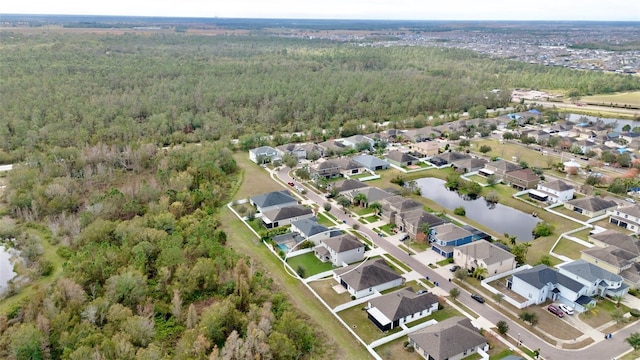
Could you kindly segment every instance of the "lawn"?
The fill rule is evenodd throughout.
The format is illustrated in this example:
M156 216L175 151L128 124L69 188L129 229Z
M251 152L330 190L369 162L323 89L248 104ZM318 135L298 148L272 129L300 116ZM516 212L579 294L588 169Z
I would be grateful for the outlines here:
M248 155L244 152L234 153L234 158L237 164L242 168L243 172L242 183L237 193L245 198L273 191L280 191L284 189L283 185L273 181L267 171L249 160Z
M318 223L325 226L329 227L337 225L336 224L336 223L329 219L329 217L333 218L333 216L331 214L327 213L318 213L317 216Z
M589 220L589 217L586 216L569 209L565 208L564 206L560 206L553 209L552 210L559 213L563 214L572 218L583 222Z
M635 92L630 92L614 94L593 95L591 96L582 97L581 100L585 102L589 102L620 105L633 105L637 106L640 105L640 90Z
M380 231L381 230L388 234L392 234L395 232L392 230L396 228L396 225L394 224L387 224L385 225L380 227Z
M379 221L381 219L377 216L373 215L363 218L368 222L371 223Z
M373 341L400 331L400 327L395 328L386 332L382 332L372 321L368 319L366 310L364 310L365 304L361 304L339 312L338 314L345 322L349 326L367 343L371 343Z
M309 283L309 284L320 297L332 308L345 303L351 301L350 294L346 291L340 294L337 293L332 287L339 284L334 279L322 279L324 280L313 281Z
M290 258L287 259L287 263L297 272L299 268L304 269L304 278L309 277L313 275L334 269L330 262L324 263L317 258L313 252L308 253Z
M376 353L384 360L419 360L424 358L414 351L409 351L405 350L404 345L408 338L409 337L404 336L395 340L375 348Z
M412 269L391 255L387 253L388 254L384 254L384 256L394 263L394 264L390 264L388 265L392 266L395 264L397 265L405 272L410 272L413 270Z
M505 141L501 144L497 139L488 138L484 138L472 141L473 149L478 149L484 145L488 145L492 149L485 155L491 157L496 156L511 161L513 157L517 157L517 162L525 161L530 167L535 167L544 169L549 168L552 163L558 161L558 158L551 156L541 156L541 152L537 151L532 148L527 147L518 144ZM540 147L537 144L536 147Z
M484 185L487 184L487 180L485 177L477 175L472 175L467 177L470 180Z
M615 303L606 299L602 299L597 302L596 313L591 312L587 311L579 315L581 320L593 327L598 327L612 321L611 313L617 309ZM628 312L629 308L622 303L619 308L623 310L624 312Z
M358 215L363 216L370 214L374 212L374 209L367 207L353 206L355 207L349 207L349 210Z
M581 255L581 251L588 249L587 247L565 238L561 239L553 250L556 254L564 255L572 259L579 259Z

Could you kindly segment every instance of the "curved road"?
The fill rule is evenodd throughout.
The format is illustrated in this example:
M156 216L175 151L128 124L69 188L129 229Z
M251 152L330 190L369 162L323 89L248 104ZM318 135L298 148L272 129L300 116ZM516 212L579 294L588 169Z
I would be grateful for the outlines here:
M468 296L461 296L457 300L495 325L500 320L506 321L509 326L509 334L519 334L523 344L531 349L540 349L541 356L546 360L565 359L569 357L578 357L582 360L601 360L610 359L629 350L630 347L625 340L633 330L638 331L636 327L630 326L614 334L612 339L599 341L588 347L577 350L563 350L544 342L526 328L499 313L489 306L477 303ZM338 219L346 221L349 226L358 225L360 231L368 235L375 244L422 275L427 276L433 281L437 281L442 289L448 292L454 285L430 268L385 239L380 237L370 229L364 226L360 226L359 222L334 206L329 212ZM306 196L321 206L327 199L311 190L307 190ZM283 166L277 175L285 183L294 181L289 175L289 168Z

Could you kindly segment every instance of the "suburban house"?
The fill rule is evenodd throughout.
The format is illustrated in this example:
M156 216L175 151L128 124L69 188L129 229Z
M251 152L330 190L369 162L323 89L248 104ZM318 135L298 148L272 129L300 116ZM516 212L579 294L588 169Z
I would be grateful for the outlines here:
M302 205L294 205L278 208L277 208L262 212L262 219L264 226L268 229L291 224L292 222L300 220L314 217L313 210Z
M288 190L283 190L281 191L276 191L258 195L254 196L250 198L250 204L256 207L257 211L263 213L275 209L297 205L299 201L294 197L291 194Z
M584 198L581 198L568 201L564 203L564 207L570 210L574 211L590 218L596 217L605 214L608 210L612 210L618 205L615 201L602 198L598 197L588 197Z
M363 154L353 157L352 160L367 169L373 171L388 169L390 164L386 161L374 156L367 154Z
M538 184L536 190L529 190L529 196L537 200L542 201L555 203L568 201L573 199L574 193L574 187L560 180L552 181Z
M418 209L422 209L423 205L414 200L406 198L402 196L397 195L383 199L380 203L382 207L381 219L389 223L396 223L396 216L405 212Z
M487 341L473 325L468 318L460 316L455 316L442 321L434 325L423 328L408 335L409 345L414 347L417 354L428 360L458 360L469 356L477 352L482 352L486 354L489 348Z
M622 275L623 272L632 268L634 264L640 261L640 255L632 253L628 251L615 246L599 247L596 246L589 249L583 250L581 252L581 259L600 267L615 274L622 276L625 283L631 287L637 288L638 284L634 281L630 281Z
M513 187L522 190L531 189L536 188L541 178L530 168L526 168L507 172L504 177L504 181L511 185Z
M424 232L425 229L430 229L436 226L446 223L447 221L428 212L421 208L401 213L400 215L395 217L395 223L399 231L407 233L411 239L422 243L427 242L428 237Z
M399 167L405 167L413 165L420 163L419 159L407 153L396 150L392 150L387 154L385 159L391 164L395 165Z
M305 240L309 240L315 243L315 244L319 244L322 240L330 238L334 233L341 234L341 230L327 228L326 226L317 223L317 218L310 218L291 222L291 231L299 233L301 237Z
M387 331L402 325L431 315L433 312L438 310L438 296L427 292L417 294L410 286L397 291L377 297L373 299L369 300L367 307L368 318L382 331Z
M350 234L344 234L339 236L331 237L327 239L320 240L320 244L315 247L314 250L315 255L323 262L330 262L335 266L346 266L352 263L362 261L364 257L365 248L363 243Z
M453 168L463 173L468 173L477 171L483 168L487 162L487 160L478 158L469 158L457 160L452 163Z
M636 256L640 256L640 240L634 237L612 230L606 230L595 234L591 234L588 239L596 245L601 247L612 246L625 250L636 255Z
M424 156L425 157L431 157L437 155L439 152L440 145L438 141L426 141L424 142L418 142L410 145L411 150Z
M353 199L359 194L363 194L366 199L364 204L361 205L368 206L373 203L382 201L383 199L391 197L395 195L383 190L376 187L364 187L366 188L361 188L350 191L343 194L353 202Z
M452 164L460 160L467 159L471 159L471 156L465 153L453 151L449 151L441 154L437 156L437 158L443 160L448 164Z
M620 206L615 209L609 210L606 212L610 215L609 222L616 225L628 230L632 231L636 235L640 234L640 205L629 205L627 206Z
M487 269L486 276L491 276L515 269L517 265L514 255L493 244L488 241L474 241L474 242L459 246L455 248L453 258L455 263L463 268L473 271L479 267Z
M558 271L567 276L584 285L587 289L585 295L590 296L598 295L603 297L606 296L624 296L628 291L628 286L624 284L622 277L618 275L586 261L582 259L576 260L559 266Z
M586 286L570 277L561 273L557 270L542 264L529 269L526 269L513 274L511 278L507 280L507 287L516 293L527 299L526 305L540 304L548 300L562 302L579 312L585 311L584 305L596 302L590 296L586 295L587 290Z
M350 158L346 157L332 160L332 162L339 167L339 172L341 175L346 177L360 174L366 172L366 168L360 164L354 161Z
M325 149L325 154L340 154L351 148L346 145L340 140L331 139L320 143L318 145Z
M357 299L383 291L404 284L405 280L402 276L397 273L381 258L367 260L363 263L359 263L342 268L333 270L334 279L343 286L345 287L351 296Z
M344 194L348 193L352 191L361 189L368 188L368 185L358 180L352 179L348 179L344 180L338 181L330 185L332 189L336 191L340 194Z
M277 150L269 146L263 146L249 150L249 156L250 160L257 164L261 164L270 162L276 160L281 159Z
M504 179L506 173L520 169L522 168L517 165L507 161L503 160L496 160L494 161L488 162L482 170L482 174L486 176L491 175L496 175L500 179Z
M341 176L341 169L340 165L333 160L326 160L324 161L319 161L312 165L309 170L310 174L313 179L329 179Z
M444 257L449 258L453 256L454 251L454 247L470 243L472 242L473 235L471 232L451 223L446 223L433 227L431 230L430 238L432 245L432 249Z
M325 149L319 145L311 143L307 143L299 144L294 143L292 144L286 144L276 147L280 157L282 157L286 154L290 154L294 156L299 159L305 159L309 158L311 154L315 153L318 159L319 158L323 157Z

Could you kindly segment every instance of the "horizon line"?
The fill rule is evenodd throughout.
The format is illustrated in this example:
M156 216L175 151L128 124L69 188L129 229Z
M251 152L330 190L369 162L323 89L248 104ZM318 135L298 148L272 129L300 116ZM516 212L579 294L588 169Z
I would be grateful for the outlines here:
M613 22L640 23L640 19L634 20L627 20L619 19L615 20L607 19L556 19L552 20L546 19L467 19L463 18L457 19L439 19L435 18L431 19L391 18L350 18L310 17L236 17L214 16L186 16L150 15L98 14L75 14L53 13L41 14L43 13L4 13L0 12L0 21L2 21L1 16L36 16L40 17L55 16L84 17L111 17L134 18L184 19L208 19L231 20L313 20L336 21L380 21L403 22L413 21L424 22L447 22L445 21L456 22L466 21L473 22Z

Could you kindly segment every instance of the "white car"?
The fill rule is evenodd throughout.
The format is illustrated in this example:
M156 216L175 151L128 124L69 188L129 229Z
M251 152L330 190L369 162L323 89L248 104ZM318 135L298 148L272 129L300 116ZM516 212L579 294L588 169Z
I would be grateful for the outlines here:
M568 307L568 306L564 304L560 304L558 307L564 312L569 315L573 315L574 314L574 310Z

